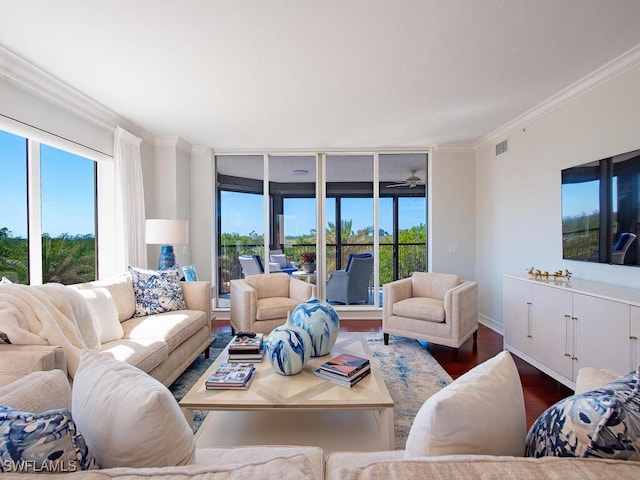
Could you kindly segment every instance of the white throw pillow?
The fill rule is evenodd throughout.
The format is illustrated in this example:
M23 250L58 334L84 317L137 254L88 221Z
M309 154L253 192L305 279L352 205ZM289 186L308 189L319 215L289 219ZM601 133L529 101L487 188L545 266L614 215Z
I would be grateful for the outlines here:
M107 288L101 287L93 288L80 288L76 289L86 300L97 321L100 337L100 342L103 344L114 340L123 338L124 331L118 317L118 312L113 297Z
M101 468L122 467L157 467L193 464L195 457L195 442L193 433L175 399L165 386L141 370L102 353L87 350L82 353L72 388L72 407L73 417Z
M288 262L285 254L271 254L270 257L270 262L278 264L279 265L280 269L284 269L288 267Z
M518 456L524 456L526 429L526 418L523 393L517 368L509 352L504 351L461 376L452 383L427 399L414 419L406 444L405 458L458 454L476 454Z

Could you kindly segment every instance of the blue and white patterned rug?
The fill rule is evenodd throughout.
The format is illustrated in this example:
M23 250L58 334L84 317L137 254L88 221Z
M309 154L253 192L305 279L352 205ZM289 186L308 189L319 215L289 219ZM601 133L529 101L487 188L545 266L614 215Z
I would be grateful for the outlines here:
M384 345L382 333L349 333L341 332L340 335L362 335L366 337L369 349L377 361L386 384L395 404L394 412L396 449L404 449L413 419L424 401L453 380L429 353L424 343L403 337L391 336L389 345ZM180 400L220 353L231 339L230 333L215 333L216 338L209 359L205 360L203 356L199 356L185 372L171 385L170 389L176 399ZM194 431L197 430L207 412L196 411L194 415Z

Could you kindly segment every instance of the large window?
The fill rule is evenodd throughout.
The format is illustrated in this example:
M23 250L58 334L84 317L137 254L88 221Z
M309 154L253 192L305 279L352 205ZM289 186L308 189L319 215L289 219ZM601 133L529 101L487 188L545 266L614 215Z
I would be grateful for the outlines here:
M333 270L346 269L351 254L372 253L375 259L369 276L362 279L368 292L352 304L380 306L382 285L396 279L408 277L415 271L425 271L427 264L427 206L426 187L427 153L385 154L348 154L282 155L216 155L218 267L218 307L228 307L229 281L244 276L238 257L243 254L259 255L266 271L271 249L283 250L288 261L301 268L301 253L316 252L316 271L309 275L297 271L292 274L316 283L320 298L328 298L328 280Z
M0 185L0 274L15 283L40 283L55 282L67 284L96 280L96 262L96 165L94 161L35 141L0 131L0 167L3 173Z

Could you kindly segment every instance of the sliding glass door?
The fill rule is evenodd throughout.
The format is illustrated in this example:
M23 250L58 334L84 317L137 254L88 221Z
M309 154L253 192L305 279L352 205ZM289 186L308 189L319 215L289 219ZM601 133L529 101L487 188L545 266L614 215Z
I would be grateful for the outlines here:
M217 210L218 268L218 306L226 308L229 304L230 280L244 277L239 259L240 255L262 255L265 235L264 228L264 173L262 155L243 155L241 156L216 156Z
M373 185L374 163L373 155L326 155L326 199L325 203L326 219L326 268L327 272L325 288L327 300L334 304L361 305L371 305L375 304L373 271L374 261L374 198ZM352 263L355 254L360 256L356 262Z

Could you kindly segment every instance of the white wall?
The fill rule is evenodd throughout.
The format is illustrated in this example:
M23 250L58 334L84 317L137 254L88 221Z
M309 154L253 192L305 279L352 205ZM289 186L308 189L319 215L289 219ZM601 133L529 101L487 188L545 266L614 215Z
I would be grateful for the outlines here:
M640 268L562 260L561 219L561 169L640 148L640 65L560 107L508 135L509 153L494 157L494 144L480 146L476 152L476 275L480 289L480 312L486 321L501 330L503 324L502 305L502 276L508 273L526 274L527 267L534 267L549 271L566 268L578 278L632 287L640 287Z
M475 166L473 149L434 148L431 154L429 178L429 214L430 218L429 235L429 270L435 272L454 273L466 280L475 280L475 225Z

